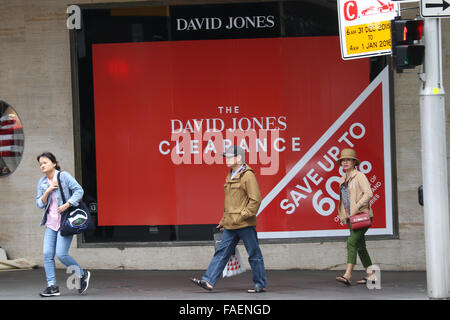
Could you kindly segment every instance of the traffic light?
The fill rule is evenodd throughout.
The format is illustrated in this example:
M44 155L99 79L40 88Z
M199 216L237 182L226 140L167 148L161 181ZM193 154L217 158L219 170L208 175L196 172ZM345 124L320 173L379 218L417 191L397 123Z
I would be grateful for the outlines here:
M424 45L419 44L422 37L424 24L424 20L405 20L397 19L391 21L392 51L393 64L397 71L397 72L401 72L405 69L413 68L423 63L425 49Z

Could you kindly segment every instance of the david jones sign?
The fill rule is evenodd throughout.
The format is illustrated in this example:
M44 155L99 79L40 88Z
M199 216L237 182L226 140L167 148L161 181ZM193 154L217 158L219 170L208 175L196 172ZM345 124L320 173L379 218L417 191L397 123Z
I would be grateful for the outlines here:
M176 31L186 31L209 30L216 30L224 28L227 29L244 29L253 28L257 29L266 28L273 28L275 25L275 18L273 15L263 16L242 16L222 18L216 17L188 18L176 18Z

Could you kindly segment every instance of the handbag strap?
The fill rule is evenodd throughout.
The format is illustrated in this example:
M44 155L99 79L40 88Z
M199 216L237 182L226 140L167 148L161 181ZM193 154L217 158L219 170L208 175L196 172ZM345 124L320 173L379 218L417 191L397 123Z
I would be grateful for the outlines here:
M64 205L66 202L65 197L61 183L61 181L60 177L61 171L59 171L57 175L57 179L59 188L61 195L63 203Z

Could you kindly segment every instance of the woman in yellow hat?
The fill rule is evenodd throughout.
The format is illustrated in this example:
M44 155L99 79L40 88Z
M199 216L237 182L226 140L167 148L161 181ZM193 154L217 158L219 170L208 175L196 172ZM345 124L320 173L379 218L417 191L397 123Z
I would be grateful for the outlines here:
M364 284L369 280L374 281L374 275L367 270L372 264L365 242L365 234L369 228L362 228L357 230L353 230L350 221L349 217L355 214L362 212L368 213L372 221L373 213L369 202L373 195L368 179L362 172L358 171L356 167L360 162L356 155L355 149L343 149L337 163L341 165L345 173L340 182L340 199L338 209L339 217L344 224L349 223L350 235L347 241L347 267L344 275L336 277L337 281L349 286L351 285L351 275L357 259L357 254L368 274L356 283Z

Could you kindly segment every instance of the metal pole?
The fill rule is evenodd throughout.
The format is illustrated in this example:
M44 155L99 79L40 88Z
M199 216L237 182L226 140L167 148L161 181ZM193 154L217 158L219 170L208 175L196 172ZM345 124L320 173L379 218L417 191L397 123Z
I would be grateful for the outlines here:
M427 285L429 298L440 299L450 298L450 243L449 220L446 137L445 94L442 79L441 23L439 18L425 18L424 30L425 52L423 83L420 94L421 130L422 152L422 171L423 177L425 238Z

